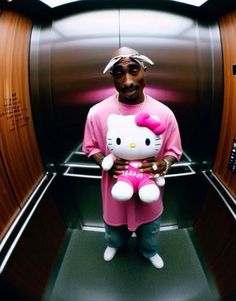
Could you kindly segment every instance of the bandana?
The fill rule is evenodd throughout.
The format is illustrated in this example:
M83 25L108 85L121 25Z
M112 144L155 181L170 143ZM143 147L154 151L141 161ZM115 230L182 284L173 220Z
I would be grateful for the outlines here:
M152 65L154 64L149 58L143 55L141 55L137 53L138 54L129 54L116 56L111 59L106 66L103 72L104 75L111 67L112 67L123 58L129 58L133 59L133 60L144 68L144 62L146 62Z

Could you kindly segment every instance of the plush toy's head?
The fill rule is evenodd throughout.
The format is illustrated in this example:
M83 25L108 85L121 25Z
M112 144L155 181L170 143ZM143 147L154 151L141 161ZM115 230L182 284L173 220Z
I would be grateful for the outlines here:
M139 160L154 156L158 153L161 147L162 142L162 138L161 134L165 131L165 127L157 118L153 117L148 114L143 112L137 115L129 115L125 116L113 114L109 116L108 121L107 141L107 145L111 153L117 157L127 160Z

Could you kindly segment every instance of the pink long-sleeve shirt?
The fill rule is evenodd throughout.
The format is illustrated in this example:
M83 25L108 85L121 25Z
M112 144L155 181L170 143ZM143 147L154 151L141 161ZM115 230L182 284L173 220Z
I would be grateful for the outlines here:
M98 152L102 152L105 156L109 154L109 151L106 145L107 119L110 114L135 115L142 110L158 117L167 127L166 131L162 134L163 142L160 150L157 156L157 159L161 159L169 154L178 160L180 159L182 152L181 142L178 125L175 117L172 111L165 105L149 96L146 95L145 102L141 104L131 105L117 102L116 95L112 95L112 96L98 103L91 108L88 114L85 127L83 143L83 150L86 154L89 157ZM156 202L150 203L142 203L136 194L129 200L125 202L120 202L112 198L111 193L112 186L116 180L111 177L108 172L102 172L101 188L103 204L103 219L108 225L115 226L127 225L127 226L130 231L134 231L142 224L150 222L159 217L163 211L163 190L161 187L161 193L159 198Z

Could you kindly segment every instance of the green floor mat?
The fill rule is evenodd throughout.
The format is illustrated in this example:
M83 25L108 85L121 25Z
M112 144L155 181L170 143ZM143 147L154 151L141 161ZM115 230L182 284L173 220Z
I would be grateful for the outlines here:
M161 232L161 256L163 257L165 264L164 268L160 270L154 268L148 260L142 257L136 249L135 238L131 239L127 247L119 251L115 257L110 263L103 260L104 244L104 233L74 230L69 243L63 260L55 281L54 286L50 293L50 297L46 297L45 301L157 301L214 301L218 299L213 295L187 230L174 230Z

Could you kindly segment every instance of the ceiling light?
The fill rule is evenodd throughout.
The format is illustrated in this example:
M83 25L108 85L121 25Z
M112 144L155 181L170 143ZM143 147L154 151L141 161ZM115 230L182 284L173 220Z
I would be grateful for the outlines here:
M65 4L73 2L79 1L81 0L39 0L52 8ZM170 0L173 1L179 2L183 3L199 7L200 6L206 2L208 1L206 0ZM12 0L8 0L6 1L10 1Z
M179 2L195 6L199 7L203 4L209 0L171 0L174 1Z
M65 4L78 1L79 0L39 0L52 8Z

